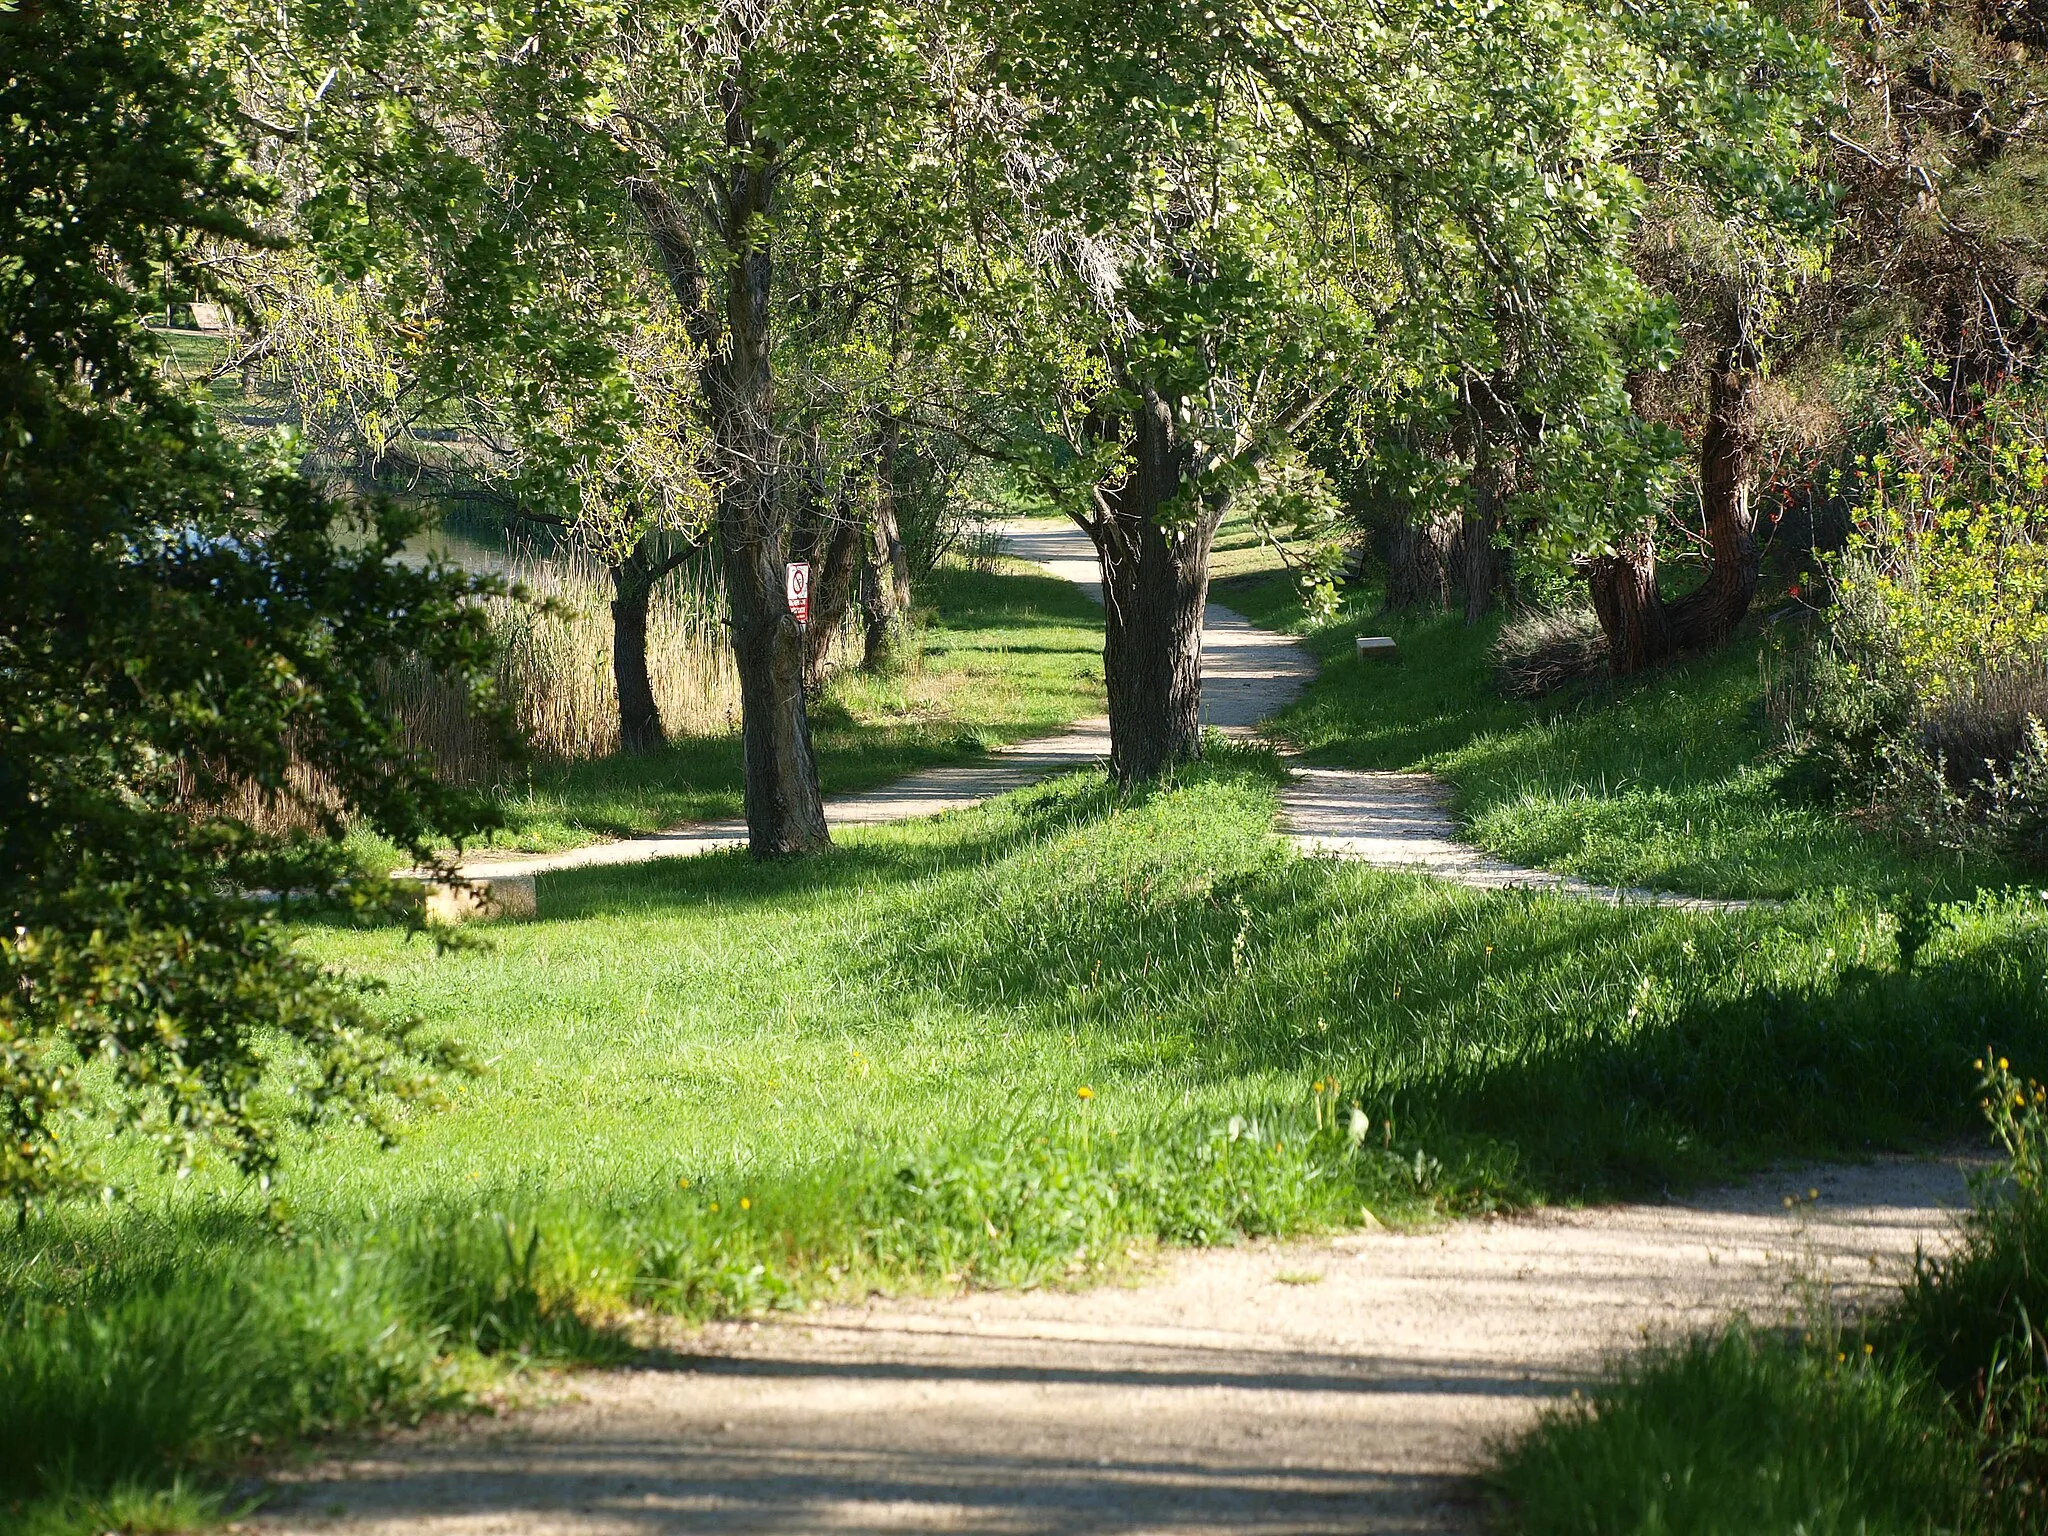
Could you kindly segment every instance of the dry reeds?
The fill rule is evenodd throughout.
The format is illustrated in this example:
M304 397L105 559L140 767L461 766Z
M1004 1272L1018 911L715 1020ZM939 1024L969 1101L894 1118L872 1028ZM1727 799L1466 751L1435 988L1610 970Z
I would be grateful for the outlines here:
M533 601L489 600L490 619L501 643L497 683L525 740L541 758L568 761L607 757L619 746L619 716L612 662L611 579L601 563L586 554L572 553L544 558L523 556L513 561L507 578L525 589ZM648 617L648 668L664 725L671 733L713 734L737 728L739 686L721 618L723 595L714 577L692 564L673 573L656 588ZM459 691L420 668L404 668L385 678L385 700L403 724L408 740L431 754L443 773L460 782L482 782L498 770L485 737L464 707Z

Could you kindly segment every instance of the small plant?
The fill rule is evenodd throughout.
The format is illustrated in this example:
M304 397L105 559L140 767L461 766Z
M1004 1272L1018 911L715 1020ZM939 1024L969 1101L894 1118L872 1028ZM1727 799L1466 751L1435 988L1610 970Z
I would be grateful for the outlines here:
M1892 915L1901 972L1911 972L1934 930L1937 919L1936 911L1921 892L1913 891L1901 898L1894 908Z

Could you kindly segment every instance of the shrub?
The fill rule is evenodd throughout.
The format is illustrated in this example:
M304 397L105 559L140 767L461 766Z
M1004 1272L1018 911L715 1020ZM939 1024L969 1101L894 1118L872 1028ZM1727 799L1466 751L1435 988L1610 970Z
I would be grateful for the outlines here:
M440 784L372 706L377 668L416 654L464 689L488 719L490 644L472 605L489 584L397 561L411 523L385 506L354 530L301 477L225 443L188 400L165 388L134 327L134 295L165 275L195 281L198 239L260 240L246 222L263 195L216 131L232 110L221 82L188 72L181 42L91 5L53 3L0 12L0 114L11 126L0 182L0 423L0 786L0 1198L27 1207L96 1179L81 1121L142 1137L181 1165L211 1149L258 1175L275 1167L281 1128L336 1116L393 1125L392 1094L433 1097L436 1073L460 1055L364 1004L362 989L298 956L258 890L310 894L393 915L403 898L389 881L365 880L340 835L344 820L364 825L430 865L441 837L491 825L491 807ZM241 793L286 800L312 783L314 833L279 833L235 814Z
M1794 787L1835 799L1861 799L1898 831L1933 844L2039 859L2048 853L2048 743L2041 730L2048 703L2048 397L2012 386L1990 394L1971 418L1949 420L1900 402L1894 409L1884 449L1860 459L1844 488L1854 510L1854 532L1831 570L1834 600L1820 645L1790 669L1779 702Z

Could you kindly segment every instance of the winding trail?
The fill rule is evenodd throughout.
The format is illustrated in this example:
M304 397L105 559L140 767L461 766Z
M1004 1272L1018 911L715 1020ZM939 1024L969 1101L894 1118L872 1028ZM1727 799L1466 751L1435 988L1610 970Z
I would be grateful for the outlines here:
M1639 1338L1712 1324L1737 1311L1774 1323L1816 1304L1854 1306L1907 1274L1916 1245L1941 1246L1966 1189L1955 1165L1904 1161L1782 1175L1684 1201L1467 1221L1432 1230L1170 1253L1151 1283L1079 1293L1007 1292L876 1303L681 1333L633 1367L570 1377L557 1404L504 1419L407 1433L284 1477L277 1500L248 1527L272 1536L653 1536L657 1533L987 1533L991 1536L1476 1532L1482 1521L1471 1472L1491 1445Z
M495 1420L438 1424L280 1474L271 1504L241 1528L274 1536L653 1536L657 1533L986 1533L990 1536L1477 1532L1483 1509L1472 1476L1490 1446L1638 1339L1710 1325L1738 1312L1771 1324L1817 1306L1855 1308L1908 1274L1916 1250L1944 1246L1968 1194L1956 1160L1889 1160L1858 1167L1785 1170L1747 1185L1667 1203L1551 1211L1395 1233L1378 1228L1318 1241L1167 1252L1141 1285L894 1300L664 1334L631 1369L580 1372L560 1381L555 1403ZM1289 833L1308 848L1481 884L1578 885L1493 863L1459 842L1441 791L1422 777L1300 768L1284 797ZM1107 752L1099 721L1064 735L832 804L835 823L891 819L962 805ZM1302 648L1212 606L1206 636L1211 724L1246 729L1300 689L1314 666ZM707 827L523 863L528 872L689 852L733 841L733 830ZM1015 529L1012 547L1058 573L1093 579L1059 528Z
M1303 852L1419 872L1474 888L1546 890L1612 903L1645 903L1706 912L1740 912L1752 903L1608 886L1498 861L1460 839L1447 787L1427 774L1296 766L1280 797L1283 831ZM882 788L826 801L827 824L842 827L906 820L970 806L1057 773L1108 759L1109 723L1098 716L1057 734L996 749L982 762L923 770ZM1203 637L1203 722L1228 733L1248 733L1294 700L1319 670L1314 657L1294 639L1260 628L1227 607L1210 602L1205 609ZM662 832L538 856L482 855L464 862L461 871L487 888L522 892L530 912L533 876L550 871L629 864L745 846L746 824L736 819L689 824ZM1067 522L1033 521L1008 523L1001 531L1007 552L1077 585L1099 603L1103 601L1096 553L1084 533Z

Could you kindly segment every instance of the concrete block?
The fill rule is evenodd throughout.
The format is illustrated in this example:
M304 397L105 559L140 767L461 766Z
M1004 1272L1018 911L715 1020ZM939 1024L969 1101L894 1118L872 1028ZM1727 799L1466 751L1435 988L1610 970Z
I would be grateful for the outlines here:
M536 884L533 875L473 876L466 887L430 881L424 885L425 912L430 921L454 924L474 920L529 919L537 916Z
M1394 638L1387 636L1361 636L1356 637L1357 654L1361 657L1374 656L1391 657L1395 655L1397 648Z

